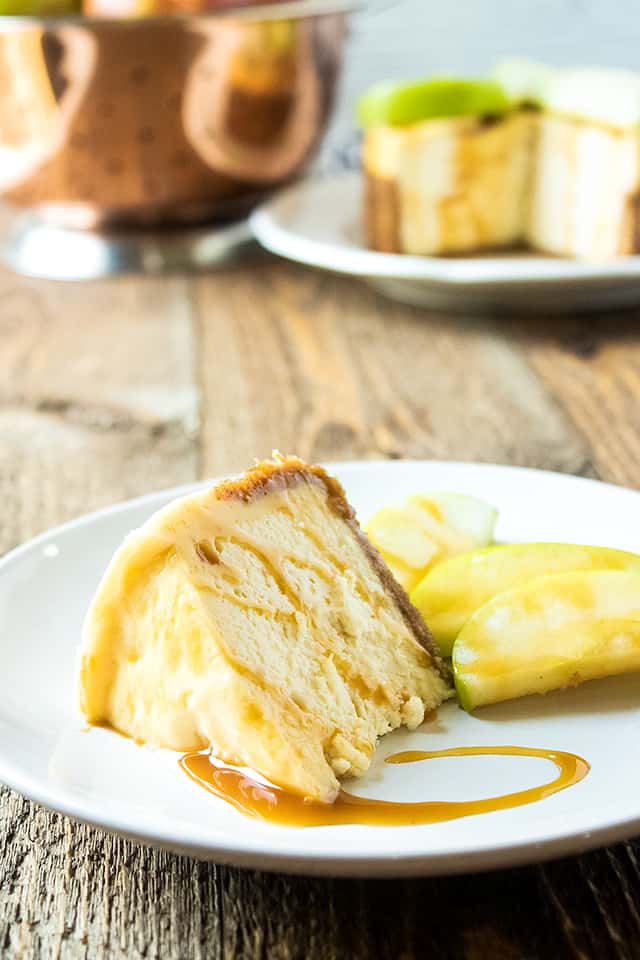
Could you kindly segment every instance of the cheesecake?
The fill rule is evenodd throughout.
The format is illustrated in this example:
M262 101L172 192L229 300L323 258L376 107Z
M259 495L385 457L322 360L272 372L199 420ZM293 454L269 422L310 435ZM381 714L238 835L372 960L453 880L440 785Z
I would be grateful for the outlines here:
M332 802L343 777L362 775L370 765L378 738L399 726L414 728L452 692L449 673L440 658L425 624L362 531L338 481L298 458L278 458L258 464L241 477L172 502L126 538L106 570L85 620L79 670L79 708L90 723L107 725L138 741L180 751L208 750L223 762L250 768L272 783L316 801Z
M557 68L518 58L506 58L495 65L494 74L516 111L524 106L534 111L535 135L531 160L531 184L529 200L523 212L525 241L531 249L559 256L590 260L607 259L640 252L640 75L631 71L593 68Z
M509 246L521 240L522 226L521 210L527 190L533 129L530 117L525 111L514 111L502 87L495 81L438 78L407 86L383 85L373 88L359 102L358 115L364 127L363 162L365 177L365 227L369 246L381 251L428 255L454 254Z
M559 256L587 259L604 259L640 252L640 75L618 70L560 69L518 58L508 58L498 63L490 80L431 79L416 84L376 86L361 99L358 116L364 128L363 165L365 180L364 220L367 244L378 251L426 255L461 255L518 247Z

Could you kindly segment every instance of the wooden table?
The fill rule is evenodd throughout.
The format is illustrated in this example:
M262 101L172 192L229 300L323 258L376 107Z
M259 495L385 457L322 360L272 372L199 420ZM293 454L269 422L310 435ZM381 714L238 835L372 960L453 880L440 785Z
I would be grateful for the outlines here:
M581 318L534 317L491 320L427 313L386 302L358 283L263 258L205 277L134 278L83 285L61 285L0 274L0 552L47 527L116 500L190 480L236 470L275 447L310 458L417 457L488 461L542 467L635 485L640 481L640 316L638 312ZM630 843L561 862L491 874L431 880L390 881L312 880L247 872L161 853L74 823L5 790L0 809L0 953L1 957L252 958L316 960L381 957L397 960L423 957L510 960L514 958L630 958L640 956L640 846Z

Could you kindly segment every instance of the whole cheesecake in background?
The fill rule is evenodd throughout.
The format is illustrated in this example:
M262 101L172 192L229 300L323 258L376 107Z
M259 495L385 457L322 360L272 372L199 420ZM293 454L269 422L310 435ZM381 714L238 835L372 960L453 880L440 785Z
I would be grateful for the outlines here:
M242 477L170 503L124 541L105 574L85 621L79 680L81 710L91 723L105 723L140 741L184 751L208 748L223 761L250 767L274 783L315 800L330 802L336 797L341 777L361 774L369 767L378 737L402 725L413 728L452 691L449 677L422 619L361 530L338 482L319 468L290 457L259 463Z
M489 80L432 79L408 85L388 84L373 88L360 101L358 113L365 130L363 156L366 187L365 226L368 245L377 250L426 255L468 254L518 246L561 256L588 259L604 259L640 252L640 75L622 70L561 69L518 58L501 60Z

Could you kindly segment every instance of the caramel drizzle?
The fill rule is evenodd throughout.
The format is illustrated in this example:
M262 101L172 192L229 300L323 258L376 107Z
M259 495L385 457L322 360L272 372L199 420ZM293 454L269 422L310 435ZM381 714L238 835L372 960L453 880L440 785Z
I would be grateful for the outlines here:
M206 753L190 753L181 758L180 765L191 779L245 815L279 825L304 827L349 824L361 824L381 826L398 826L436 823L521 806L542 800L577 783L586 776L590 768L588 763L578 755L563 751L511 746L485 746L481 747L461 747L432 751L405 751L389 755L384 762L394 764L409 763L438 758L469 756L508 756L541 758L553 762L557 769L556 777L540 786L479 800L455 801L394 802L360 797L341 790L333 804L310 802L279 787L258 781L237 768L222 765Z

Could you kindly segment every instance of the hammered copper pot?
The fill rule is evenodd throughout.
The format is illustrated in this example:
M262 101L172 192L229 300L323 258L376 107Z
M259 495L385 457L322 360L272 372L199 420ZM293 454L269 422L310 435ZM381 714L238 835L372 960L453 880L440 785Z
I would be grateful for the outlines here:
M0 199L32 209L61 225L77 227L174 225L229 219L245 213L270 191L295 177L312 155L325 128L340 67L348 5L300 0L286 5L246 8L231 15L224 13L129 20L0 18Z

